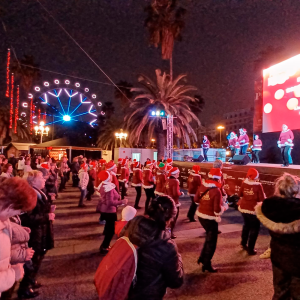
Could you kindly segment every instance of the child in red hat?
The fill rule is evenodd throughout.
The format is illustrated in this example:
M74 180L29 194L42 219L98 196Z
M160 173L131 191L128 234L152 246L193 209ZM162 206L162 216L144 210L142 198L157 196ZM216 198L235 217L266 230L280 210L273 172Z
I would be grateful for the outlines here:
M199 174L200 170L200 166L199 165L195 165L193 166L187 181L188 189L188 194L190 195L192 203L191 203L187 216L190 222L196 222L194 216L197 209L197 206L195 202L194 201L194 197L196 193L198 188L201 184L201 175Z
M239 194L240 199L238 203L239 207L238 208L242 214L244 219L244 224L242 232L242 237L241 246L247 251L249 255L254 255L258 252L254 248L259 232L260 226L260 222L256 216L255 207L258 203L263 201L265 198L264 189L259 181L258 183L259 173L255 168L250 168L247 173L247 177L243 182L240 189Z

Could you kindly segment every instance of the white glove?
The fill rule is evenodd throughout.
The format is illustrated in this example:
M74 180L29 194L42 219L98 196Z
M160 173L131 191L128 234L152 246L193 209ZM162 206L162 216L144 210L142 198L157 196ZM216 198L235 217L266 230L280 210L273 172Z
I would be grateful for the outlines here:
M292 140L290 139L287 140L289 141L287 142L292 143Z

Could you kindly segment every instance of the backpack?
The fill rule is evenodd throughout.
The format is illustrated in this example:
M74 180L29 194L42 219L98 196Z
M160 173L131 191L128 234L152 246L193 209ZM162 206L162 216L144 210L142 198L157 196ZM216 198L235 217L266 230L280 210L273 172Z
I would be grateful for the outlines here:
M100 263L96 272L94 280L94 283L98 292L99 300L123 300L127 299L130 288L132 283L134 284L136 278L137 260L137 254L136 247L131 243L127 237L120 237L108 253Z

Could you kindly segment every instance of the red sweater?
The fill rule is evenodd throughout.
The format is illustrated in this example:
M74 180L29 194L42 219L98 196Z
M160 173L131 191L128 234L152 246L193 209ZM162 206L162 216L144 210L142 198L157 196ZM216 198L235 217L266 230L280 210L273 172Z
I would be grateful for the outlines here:
M228 142L228 147L234 148L235 146L236 148L237 138L232 138L234 139L229 139Z
M253 140L253 145L252 150L262 150L262 141L259 139L255 140Z
M166 194L171 197L174 201L176 205L176 207L179 207L181 205L179 201L179 196L181 196L181 194L179 186L179 180L178 180L172 176L170 178L166 180L165 189L166 187Z
M209 149L210 147L210 143L208 139L204 141L204 139L202 143L202 148L205 149Z
M167 178L166 173L164 172L158 171L156 177L156 185L155 194L160 195L165 195L166 193L165 186Z
M153 174L152 173L150 169L146 169L146 167L143 171L143 177L142 184L143 188L148 189L153 188L154 186Z
M238 142L241 147L249 144L249 138L247 134L243 134L245 135L240 135L238 139Z
M293 142L294 138L294 134L293 133L289 128L288 131L284 132L281 132L280 135L278 143L279 148L280 147L290 146L292 147L294 146Z
M265 198L265 196L262 185L258 182L250 181L247 178L242 184L239 193L240 200L238 202L239 206L238 208L240 212L244 213L253 214L255 215L255 206L256 206L258 202L262 202Z
M119 179L120 182L128 182L129 178L129 169L126 167L122 167L121 170L121 175Z
M116 175L120 176L121 174L121 170L122 166L121 163L118 163L117 166L117 171Z
M188 186L188 194L191 196L195 196L196 193L198 188L201 184L201 176L199 174L191 173L188 178L187 184Z
M133 186L142 186L142 181L143 177L141 169L137 168L133 168L132 187Z
M198 189L195 195L194 200L196 203L199 203L199 206L197 212L196 211L197 216L205 219L214 220L218 222L220 222L221 221L220 216L224 211L225 210L222 205L223 204L221 190L212 183L208 183L204 182ZM203 193L207 191L209 188L209 191L200 199Z

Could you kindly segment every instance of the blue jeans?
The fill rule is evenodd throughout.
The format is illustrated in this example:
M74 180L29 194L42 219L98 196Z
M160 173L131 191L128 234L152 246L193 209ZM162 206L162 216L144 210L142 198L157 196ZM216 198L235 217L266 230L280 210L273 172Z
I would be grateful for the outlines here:
M81 193L79 202L79 206L82 206L83 204L83 202L86 196L87 191L86 187L85 189L80 188Z
M240 155L245 155L247 151L248 145L243 145L245 146L241 146L240 149Z
M209 149L207 149L203 148L203 153L205 161L208 161L207 153Z
M291 155L291 150L292 150L290 146L285 146L281 148L281 152L284 166L285 165L288 165L293 163Z

